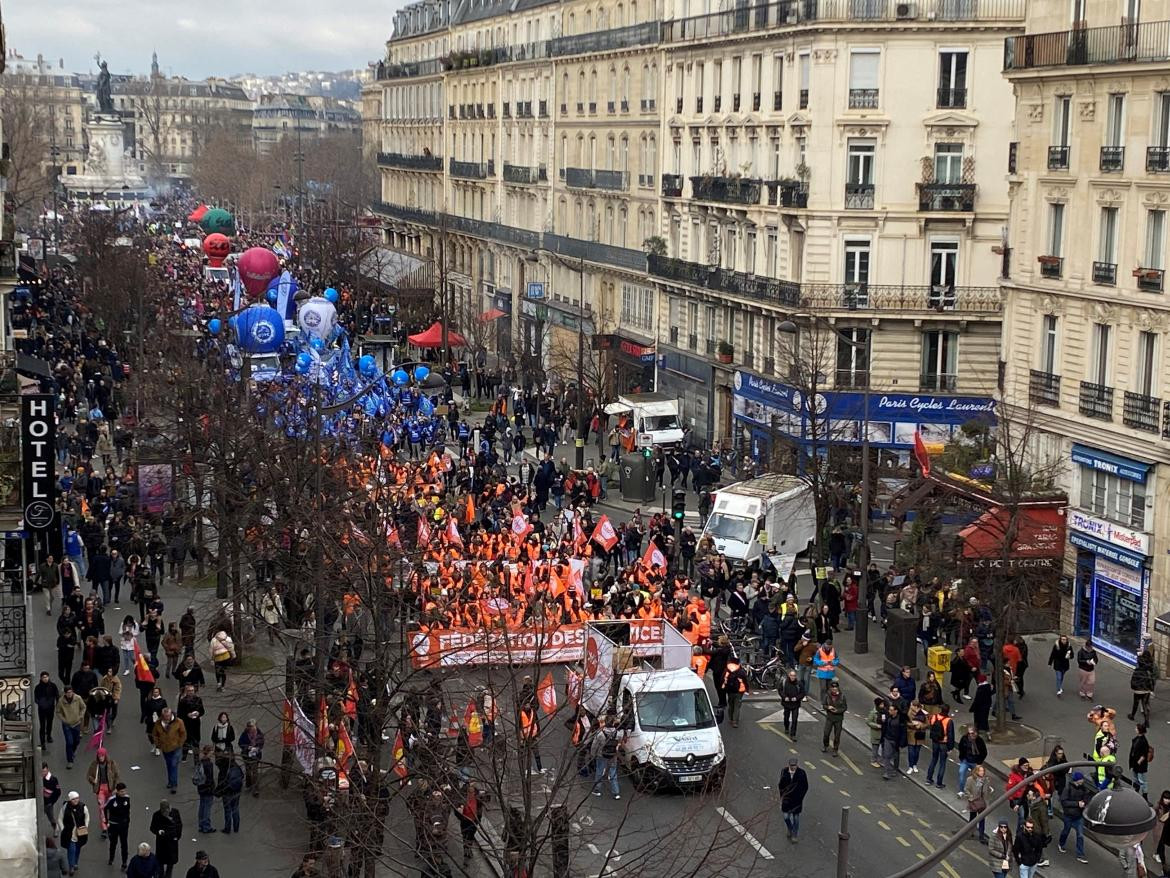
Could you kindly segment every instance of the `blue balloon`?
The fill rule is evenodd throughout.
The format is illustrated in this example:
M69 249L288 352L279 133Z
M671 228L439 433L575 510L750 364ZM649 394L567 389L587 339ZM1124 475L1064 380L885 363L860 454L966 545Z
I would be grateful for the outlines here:
M414 370L414 377L417 382L422 382L430 375L430 369L425 365L417 365Z
M316 351L320 351L324 349L326 343L321 339L317 337L310 338L309 344L312 349Z
M237 328L238 324L238 315L234 315L229 318L228 325L234 332Z
M297 373L302 375L307 373L310 369L312 365L312 357L307 353L303 352L298 355L295 364L295 370Z
M406 385L409 381L409 375L405 370L400 368L394 371L391 377L395 385L400 387Z
M339 295L337 290L329 286L324 292L324 298L333 304L336 304L339 299Z
M372 377L376 370L376 361L373 355L367 354L359 358L358 365L360 375Z
M284 341L284 325L282 316L271 306L257 304L248 308L235 317L236 323L235 327L241 349L245 352L251 354L276 352Z
M269 288L266 293L266 298L269 304L275 305L277 301L278 297L277 293L273 288Z
M207 326L208 331L212 336L218 335L222 327L221 321L217 318L212 318L208 321Z

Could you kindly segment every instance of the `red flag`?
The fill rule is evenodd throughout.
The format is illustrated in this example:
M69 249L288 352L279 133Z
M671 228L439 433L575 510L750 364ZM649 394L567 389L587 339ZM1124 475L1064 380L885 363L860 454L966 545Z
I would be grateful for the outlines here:
M467 729L468 741L469 746L474 748L482 745L483 739L482 720L480 716L474 699L470 699L464 714L464 725Z
M576 673L571 668L566 671L567 676L566 685L567 698L569 702L574 708L578 707L580 700L583 679L581 675Z
M618 541L618 537L614 528L607 516L602 515L594 529L591 539L599 544L607 551L611 551Z
M338 726L337 767L339 771L345 771L349 761L353 758L354 752L354 746L347 728L347 723L341 722Z
M555 686L551 672L548 672L540 682L537 688L537 694L542 711L548 716L553 715L557 709L557 696Z
M532 530L532 526L523 514L517 514L513 519L511 528L514 535L522 539L528 535Z
M393 523L387 525L387 541L388 545L396 547L400 549L402 548L397 526Z
M398 731L395 738L392 751L393 764L392 769L400 779L405 780L407 776L408 772L405 760L405 748L401 732L402 731Z
M582 528L580 515L574 516L573 529L573 546L579 549L584 547L587 541Z
M666 567L666 559L663 553L652 540L648 545L647 549L641 560L643 564L649 568L653 568L655 566Z
M295 746L295 718L294 709L292 703L289 699L285 699L283 704L282 739L283 746L290 749Z
M325 697L322 695L319 699L317 721L317 744L323 747L327 744L329 736L328 708Z
M914 436L914 454L924 476L929 475L931 467L929 454L922 438L919 430L916 430Z
M141 651L137 641L134 641L135 665L135 676L138 681L152 683L156 681L155 676L151 670L145 656Z
M425 546L429 544L431 539L431 532L424 517L420 515L418 522L418 546Z
M448 542L461 548L463 547L463 542L457 524L455 517L451 516L448 521L448 525L446 529L446 537Z
M352 670L350 670L348 683L343 705L343 709L347 717L352 720L356 720L359 696Z
M460 731L460 724L459 719L452 709L448 715L448 724L446 732L447 736L451 738L458 738Z

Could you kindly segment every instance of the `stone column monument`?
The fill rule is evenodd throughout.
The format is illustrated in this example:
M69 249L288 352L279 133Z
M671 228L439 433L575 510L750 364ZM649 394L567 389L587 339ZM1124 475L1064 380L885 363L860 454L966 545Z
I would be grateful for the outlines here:
M83 175L62 175L61 181L72 196L103 200L132 201L149 195L145 181L136 172L126 169L123 120L114 108L107 62L102 61L96 87L97 111L91 112L85 124L88 141L88 148Z

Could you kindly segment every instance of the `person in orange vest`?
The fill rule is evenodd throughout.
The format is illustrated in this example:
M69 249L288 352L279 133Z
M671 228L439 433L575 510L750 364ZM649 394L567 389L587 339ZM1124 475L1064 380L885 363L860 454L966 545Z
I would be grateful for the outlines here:
M931 743L932 756L925 782L928 786L937 784L938 789L945 789L945 771L949 753L954 749L955 743L954 727L949 705L942 704L938 714L929 716L929 736ZM935 770L937 764L937 779Z
M705 677L706 672L709 661L709 657L700 645L694 645L692 651L691 667L701 679Z
M691 618L694 625L697 630L697 635L700 643L706 644L710 641L711 629L711 615L704 600L700 599L696 604L694 610L691 614Z
M733 655L727 664L720 686L726 695L728 707L728 716L732 727L737 728L743 696L748 690L746 673L740 664L737 656Z
M540 730L536 709L531 703L519 707L519 733L521 746L531 752L536 769L541 774L545 773L541 760L538 744Z
M832 643L831 639L826 639L818 649L813 659L814 672L820 683L820 691L822 702L828 690L829 683L836 678L836 668L840 663Z
M578 775L582 777L592 777L593 773L592 757L591 753L593 729L588 713L580 705L574 718L571 736L571 742L577 753L576 759Z

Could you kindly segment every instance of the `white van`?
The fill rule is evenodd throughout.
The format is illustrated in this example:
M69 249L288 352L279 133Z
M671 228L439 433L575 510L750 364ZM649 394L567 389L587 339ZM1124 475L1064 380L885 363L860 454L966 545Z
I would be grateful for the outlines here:
M808 483L797 476L778 474L768 474L755 479L737 483L716 491L702 535L711 537L717 550L736 566L749 567L758 565L763 553L795 556L805 551L816 538L816 511L813 493Z
M680 418L678 399L663 393L651 392L619 395L616 401L605 406L605 413L612 415L630 415L639 445L672 446L681 443L684 435Z

